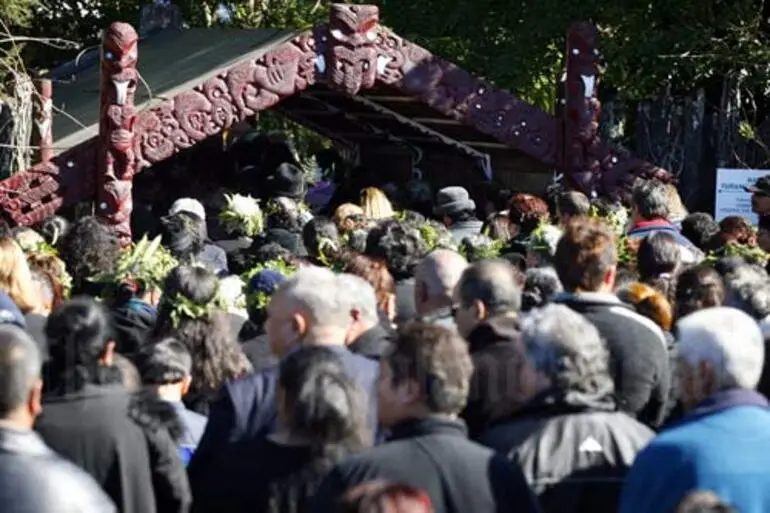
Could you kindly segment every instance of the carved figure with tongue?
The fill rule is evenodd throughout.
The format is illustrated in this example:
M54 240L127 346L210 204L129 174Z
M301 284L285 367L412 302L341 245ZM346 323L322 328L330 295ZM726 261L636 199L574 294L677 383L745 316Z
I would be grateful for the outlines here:
M594 193L600 178L601 166L600 156L601 144L598 131L599 123L600 104L597 98L597 89L600 77L599 64L599 54L597 46L598 32L592 24L583 22L572 26L567 36L565 119L564 117L565 165L570 183L589 195Z
M131 25L124 23L113 23L104 33L101 46L101 105L99 135L100 140L99 173L97 180L97 212L115 228L122 244L126 245L131 242L130 221L132 206L131 194L132 190L132 178L136 171L136 159L134 153L134 122L136 115L134 96L138 81L138 35Z

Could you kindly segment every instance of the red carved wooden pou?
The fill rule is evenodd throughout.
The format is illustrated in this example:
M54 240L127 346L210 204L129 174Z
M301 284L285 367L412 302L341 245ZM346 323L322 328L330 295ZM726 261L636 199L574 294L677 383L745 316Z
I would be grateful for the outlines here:
M123 245L128 245L131 241L130 219L132 210L132 179L136 171L136 159L134 153L134 123L136 116L134 97L138 80L137 62L138 58L138 34L131 25L124 23L113 23L103 34L101 46L101 90L97 192L97 213L108 221L115 229Z
M573 24L567 35L565 101L563 124L564 134L564 166L573 185L590 194L594 191L601 174L599 123L600 105L597 95L600 78L598 42L598 32L595 26L587 22Z
M38 161L44 163L50 162L53 156L52 114L52 81L49 79L40 79L35 82L36 90L35 113L34 117L35 125L35 129L33 133L33 144L37 149L38 157Z

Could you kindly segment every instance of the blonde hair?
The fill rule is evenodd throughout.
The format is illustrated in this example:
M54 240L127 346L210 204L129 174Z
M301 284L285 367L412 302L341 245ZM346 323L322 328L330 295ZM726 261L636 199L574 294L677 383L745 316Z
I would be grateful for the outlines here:
M357 216L365 217L364 210L359 206L352 203L345 203L336 208L333 219L339 230L344 232L353 230L357 227L357 223L351 218Z
M669 220L680 221L687 217L689 213L684 205L675 185L670 183L666 185L667 201L669 213Z
M6 237L0 240L0 290L4 291L24 314L43 308L42 297L34 280L24 252L14 238Z
M389 219L394 216L394 211L392 205L383 191L374 187L369 187L362 190L361 195L361 206L367 219L376 220Z

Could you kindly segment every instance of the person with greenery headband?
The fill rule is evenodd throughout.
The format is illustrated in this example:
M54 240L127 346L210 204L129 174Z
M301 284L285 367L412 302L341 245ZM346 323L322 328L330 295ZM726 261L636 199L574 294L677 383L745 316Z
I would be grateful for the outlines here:
M164 282L162 299L159 306L156 326L153 334L156 339L172 337L184 343L193 358L192 387L183 400L188 409L207 415L209 403L216 395L223 383L240 377L250 372L252 367L238 345L236 337L230 329L229 321L219 307L218 295L219 281L214 273L203 266L183 265L172 270Z
M175 258L161 245L159 237L151 241L144 238L130 248L121 252L114 270L92 277L91 282L103 284L103 299L110 310L116 345L116 351L130 358L146 343L146 337L154 327L157 314L156 309L160 299L160 291L163 281L167 275L177 264Z

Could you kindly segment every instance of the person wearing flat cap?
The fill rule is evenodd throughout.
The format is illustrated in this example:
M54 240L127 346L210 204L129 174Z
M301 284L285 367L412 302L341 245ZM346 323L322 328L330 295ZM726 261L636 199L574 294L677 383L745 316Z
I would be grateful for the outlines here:
M751 201L752 207L752 211L757 214L759 218L758 231L759 231L758 242L759 246L765 251L770 252L770 174L759 178L753 185L743 188L752 194Z
M450 186L439 190L436 197L436 203L434 209L434 213L448 228L452 235L453 242L459 245L463 239L479 234L483 224L476 216L475 211L476 205L465 188L457 186Z

